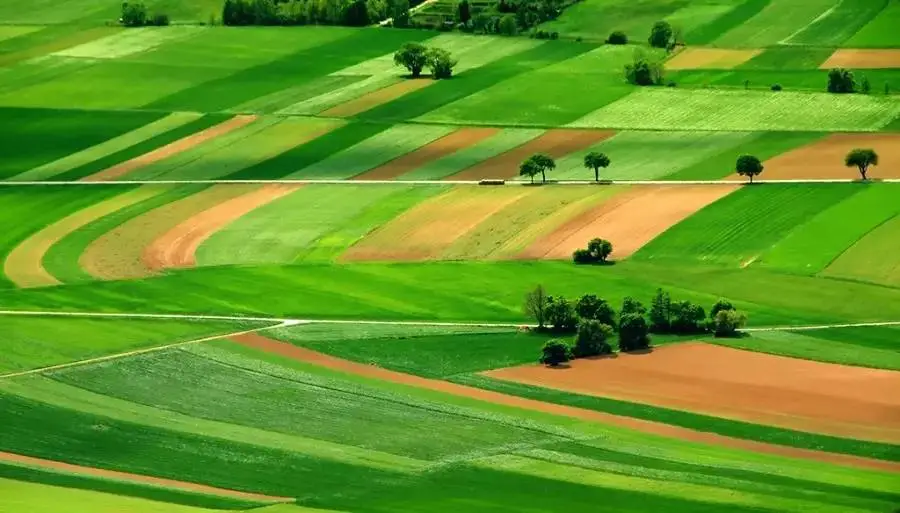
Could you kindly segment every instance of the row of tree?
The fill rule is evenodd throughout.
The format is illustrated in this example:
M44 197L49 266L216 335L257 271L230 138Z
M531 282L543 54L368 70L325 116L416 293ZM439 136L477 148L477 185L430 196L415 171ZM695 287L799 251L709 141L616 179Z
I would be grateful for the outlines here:
M546 173L556 168L556 163L554 159L546 154L539 153L531 156L522 162L519 169L519 175L525 177L529 177L532 184L536 175L541 175L541 182L546 183ZM595 181L599 181L599 169L608 167L611 163L610 159L606 154L599 152L590 152L583 158L583 164L585 168L594 171Z
M713 305L708 316L702 307L689 301L673 301L668 293L659 288L653 299L649 310L639 301L630 297L625 297L618 314L608 301L592 294L585 294L573 303L561 296L549 296L541 285L526 295L524 313L535 321L539 331L549 331L562 334L575 332L574 344L570 345L562 339L554 339L547 342L542 349L541 363L554 366L572 359L609 354L613 350L610 341L616 336L619 351L627 352L645 350L651 346L651 334L669 334L690 335L711 333L718 337L734 337L746 321L746 315L736 310L730 301L721 298Z
M146 5L142 2L122 2L122 8L119 22L126 27L161 26L166 26L170 24L169 15L162 13L157 13L150 15Z
M458 63L447 50L440 48L430 48L420 43L414 42L408 42L396 51L393 58L395 65L405 67L410 73L410 78L419 78L424 68L429 67L433 79L446 79L452 76L453 69Z
M304 25L311 24L365 26L392 17L397 21L398 26L403 26L408 21L410 5L408 0L225 0L222 13L222 23L231 26L262 25Z
M878 166L878 155L873 149L867 148L857 148L850 151L844 158L844 163L846 167L856 167L864 181L868 179L867 173L870 166ZM736 162L736 171L739 175L748 177L752 184L754 177L760 175L765 168L758 157L751 155L741 155Z

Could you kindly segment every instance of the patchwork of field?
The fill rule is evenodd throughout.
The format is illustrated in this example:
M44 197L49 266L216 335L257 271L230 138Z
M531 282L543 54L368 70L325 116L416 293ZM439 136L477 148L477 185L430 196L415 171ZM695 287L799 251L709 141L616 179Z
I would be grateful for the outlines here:
M897 0L583 0L536 28L560 37L500 36L379 27L223 27L221 1L147 1L150 13L166 12L173 26L126 29L115 25L121 5L91 0L0 5L0 306L0 511L171 512L256 511L263 513L502 511L884 513L900 505L900 325L900 184L900 73ZM653 334L651 350L625 354L611 336L613 354L552 368L535 364L548 339L573 343L576 334L531 329L522 299L540 284L553 298L597 294L617 310L628 297L648 305L658 289L707 309L724 297L749 318L738 338ZM407 41L447 50L458 63L450 80L410 79L393 55ZM666 88L629 85L624 69L640 57L664 63ZM571 255L597 237L611 241L614 249L605 265L575 265ZM765 166L758 185L732 184L738 155L756 155ZM826 93L827 73L834 66L853 70L858 94ZM671 53L647 46L651 25L668 20L680 44ZM521 162L539 152L555 159L544 184L520 175ZM872 148L880 156L865 182L844 160L856 148ZM425 6L414 18L454 17L457 4L441 1ZM584 157L594 151L610 158L596 176ZM618 29L630 44L603 44ZM473 8L508 8L479 0Z

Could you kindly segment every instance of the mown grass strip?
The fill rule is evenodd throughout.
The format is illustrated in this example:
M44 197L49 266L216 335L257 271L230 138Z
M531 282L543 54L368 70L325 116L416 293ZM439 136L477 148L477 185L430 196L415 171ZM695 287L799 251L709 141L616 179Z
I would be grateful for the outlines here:
M685 35L685 40L692 44L701 45L710 44L722 35L741 25L764 9L772 0L745 0L743 3L735 7L720 17L708 23L695 28Z
M545 388L502 381L478 375L471 374L455 376L449 379L453 382L526 398L658 422L731 437L792 447L859 456L890 461L900 461L900 446L891 444L848 439L784 429L636 403L601 397L577 394Z

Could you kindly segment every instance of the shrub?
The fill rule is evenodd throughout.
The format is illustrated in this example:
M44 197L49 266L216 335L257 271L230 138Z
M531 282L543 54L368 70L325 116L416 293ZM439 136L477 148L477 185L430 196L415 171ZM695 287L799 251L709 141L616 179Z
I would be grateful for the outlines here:
M649 322L649 330L654 333L668 333L671 328L671 315L672 303L670 295L659 287L651 303L651 306L648 314Z
M828 84L827 88L828 92L843 94L855 92L855 86L856 86L853 74L851 71L841 68L835 68L830 71L828 75Z
M641 315L631 313L622 315L619 322L619 350L626 352L647 349L650 345L649 330L646 319Z
M612 327L595 320L588 320L583 322L579 325L575 340L574 348L572 348L574 357L579 358L609 354L613 351L608 341L614 335L614 331Z
M615 311L607 301L592 294L585 294L575 303L575 309L577 316L583 320L596 320L603 324L615 327Z
M663 20L655 23L651 30L651 33L648 39L650 46L658 48L668 48L673 37L674 32L671 25L667 22Z
M651 60L642 50L636 50L633 57L632 63L625 66L625 76L627 81L634 85L644 86L661 85L664 81L664 69L661 62Z
M677 83L674 81L670 81L667 83L667 87L673 88L677 86Z
M866 76L863 76L861 84L861 92L864 94L870 94L871 90L871 84L869 80Z
M160 13L155 15L154 16L151 22L152 25L157 26L166 26L170 25L170 20L167 14Z
M555 31L549 34L549 39L554 40L558 40L559 38L559 33Z
M595 262L590 252L586 249L578 249L573 252L573 262L577 264L589 264Z
M607 44L616 45L624 45L628 43L628 39L626 34L622 31L613 31L608 37L606 41Z
M706 325L705 321L706 315L704 310L701 306L694 304L689 301L683 301L671 304L670 329L671 332L681 334L689 334L702 333L706 331Z
M577 264L582 264L605 263L613 249L612 243L604 239L596 238L590 241L586 249L578 250L573 253L573 261Z
M428 56L429 50L422 44L415 42L411 42L403 44L400 49L395 53L393 58L395 65L402 66L409 70L412 77L416 78L420 76L423 69L428 62Z
M743 313L733 310L721 310L713 317L712 324L712 328L713 332L716 337L731 337L736 335L739 328L740 328L746 323L746 317Z
M557 297L549 296L546 311L546 315L547 323L551 325L555 331L564 332L569 332L574 331L577 326L577 319L574 307L565 297Z
M776 92L780 91L784 90L783 89L781 85L776 83L771 86L771 90Z
M711 319L715 317L720 311L729 310L735 310L734 305L728 300L723 298L719 298L716 302L711 309L710 314Z
M546 342L542 349L542 355L540 359L540 363L554 367L571 360L572 356L572 351L568 344L561 340L553 339Z
M513 36L518 33L518 26L514 15L509 14L501 17L498 26L498 32L502 35Z
M452 77L453 67L459 62L451 57L450 51L440 48L430 48L427 53L427 63L431 71L433 79L446 79Z
M146 6L141 2L134 3L124 2L122 3L121 22L125 27L140 27L147 24L148 16Z
M637 300L631 297L625 297L623 300L623 305L620 311L621 315L632 314L643 316L646 312L646 308Z

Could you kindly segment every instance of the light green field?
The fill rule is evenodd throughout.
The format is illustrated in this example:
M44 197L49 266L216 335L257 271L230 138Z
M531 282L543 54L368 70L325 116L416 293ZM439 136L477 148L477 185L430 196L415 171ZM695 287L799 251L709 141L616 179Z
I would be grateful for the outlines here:
M729 31L714 41L714 46L741 48L757 48L789 42L792 36L800 33L820 16L836 5L835 0L804 0L800 2L778 0L770 2L757 14L741 25Z
M601 179L624 180L650 180L662 178L703 161L719 152L727 151L753 138L756 134L749 132L678 132L674 131L644 132L631 131L620 133L585 150L557 160L557 168L553 173L554 179L567 180L594 180L594 171L583 167L583 156L590 151L603 152L611 159L610 167L600 170Z
M839 46L882 12L890 0L840 0L832 8L816 18L814 22L795 33L785 40L785 44L800 45Z
M0 27L0 42L5 40L14 38L40 30L41 27L37 26L27 26L5 25Z
M885 8L874 18L843 44L847 48L887 48L900 46L900 41L897 37L896 28L900 22L900 0L890 0Z
M286 179L346 179L362 173L412 151L452 132L454 128L445 126L409 125L397 125L374 135L355 145L287 175Z
M544 133L544 130L534 129L507 128L486 139L439 159L433 160L412 171L398 177L398 179L413 180L421 180L438 179L453 175L483 161L522 145Z
M741 349L838 364L860 366L900 371L900 344L895 343L900 335L900 329L892 328L876 328L888 333L887 338L894 346L883 348L865 346L854 342L854 333L844 335L842 340L830 340L813 336L814 331L788 332L784 331L754 332L749 338L715 339L715 343ZM832 336L841 337L841 329L837 329Z
M154 27L140 28L122 31L110 36L60 51L54 54L59 56L92 59L116 59L147 51L168 43L178 42L198 35L203 29L199 27L187 26L175 26L166 28Z
M784 130L817 131L875 131L890 123L900 112L900 97L881 97L858 95L837 95L826 93L811 93L716 90L645 89L635 92L570 124L575 127L661 130L724 130L743 131L747 130L770 131Z
M825 269L824 274L828 276L862 280L891 285L900 285L900 264L897 259L892 256L896 254L900 237L900 216L895 216L872 230L844 252Z

